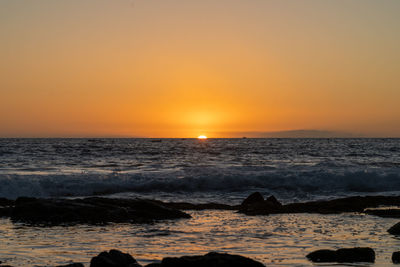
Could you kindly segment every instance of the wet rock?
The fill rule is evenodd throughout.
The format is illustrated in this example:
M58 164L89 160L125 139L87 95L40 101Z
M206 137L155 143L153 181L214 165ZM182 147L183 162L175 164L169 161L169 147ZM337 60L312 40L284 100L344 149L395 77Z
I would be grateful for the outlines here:
M398 223L397 223L387 230L390 234L395 235L400 235L400 222Z
M5 207L9 206L14 205L14 202L15 201L4 198L0 197L0 206Z
M252 205L242 206L239 211L248 215L263 215L281 213L309 213L332 214L347 212L363 212L368 208L375 208L381 206L400 206L400 196L358 196L352 197L321 201L315 201L282 205L272 196L263 202L258 202ZM391 212L393 216L398 213L394 210Z
M367 209L365 212L366 214L373 215L386 218L400 218L400 209L395 209L389 208L391 209Z
M152 264L145 267L154 267L158 266L163 267L205 267L203 266L212 267L263 267L263 264L249 258L238 255L233 255L221 253L211 252L207 254L202 256L185 256L178 258L164 258L159 265Z
M269 202L275 206L280 207L283 205L274 197L276 196L271 195L273 196L268 197L265 201Z
M122 251L116 250L110 250L109 252L103 251L105 252L101 252L98 256L92 258L90 263L90 267L142 267L137 262L130 254L121 252Z
M242 204L240 207L239 212L243 213L247 215L267 215L273 213L278 213L280 212L282 208L282 204L273 196L268 197L265 201L262 197L260 193L257 192L252 194L242 202Z
M241 203L242 206L253 205L259 203L263 203L264 201L264 199L260 192L255 192L251 194Z
M366 247L360 247L356 248L350 248L338 249L337 252L338 258L338 262L375 262L375 253L373 249Z
M0 205L0 217L10 217L11 212L12 208L8 207L1 207Z
M70 263L72 264L63 265L55 266L58 267L83 267L85 266L81 263Z
M315 262L337 262L337 255L336 251L332 250L328 250L322 249L324 250L318 250L310 253L306 256L310 261Z
M400 251L396 251L398 252L393 252L392 257L392 262L395 264L400 264Z
M9 217L11 208L14 204L14 202L15 201L4 198L0 198L0 217Z
M335 250L318 250L311 253L306 256L310 261L317 262L339 262L341 263L346 262L350 263L357 262L375 262L375 253L373 249L365 247L361 248L360 246L356 248L347 248Z
M100 224L105 224L109 222L121 222L144 223L150 222L156 220L186 218L190 218L190 215L178 210L164 206L159 203L148 200L134 199L112 199L96 197L81 199L47 199L25 198L18 198L15 203L15 206L11 209L10 216L13 221L23 222L28 224L43 225L75 224L77 223Z
M231 205L216 203L210 203L196 204L184 202L174 202L166 203L160 202L165 206L181 210L238 210L240 206L235 206Z
M295 213L304 212L311 213L332 214L346 212L364 212L365 209L377 207L383 205L400 205L400 197L396 196L363 196L365 197L358 196L353 197L349 197L343 198L324 201L315 201L303 203L295 203L282 206L282 211L286 213Z

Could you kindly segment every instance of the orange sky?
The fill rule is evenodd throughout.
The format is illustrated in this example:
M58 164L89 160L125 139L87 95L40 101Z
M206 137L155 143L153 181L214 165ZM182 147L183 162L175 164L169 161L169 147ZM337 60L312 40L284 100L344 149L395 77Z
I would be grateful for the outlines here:
M243 132L257 132L302 129L314 129L349 132L369 136L400 136L400 0L356 0L338 1L303 0L299 1L263 0L205 0L201 1L167 0L84 0L56 1L52 0L26 1L3 0L0 4L0 137L87 137L91 136L156 137L193 137L203 134L213 137L226 137L239 136Z

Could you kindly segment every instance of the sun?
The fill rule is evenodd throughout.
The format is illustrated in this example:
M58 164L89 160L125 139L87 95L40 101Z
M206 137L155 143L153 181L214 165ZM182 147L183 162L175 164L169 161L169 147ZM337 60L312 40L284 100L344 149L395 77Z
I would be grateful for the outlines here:
M203 140L207 139L207 136L203 135L201 135L197 137L199 138L197 139Z

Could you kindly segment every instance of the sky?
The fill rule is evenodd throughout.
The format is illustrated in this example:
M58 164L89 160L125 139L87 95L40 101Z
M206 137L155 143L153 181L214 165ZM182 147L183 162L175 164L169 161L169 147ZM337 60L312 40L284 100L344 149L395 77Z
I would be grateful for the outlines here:
M400 0L205 0L199 1L177 0L1 0L0 6L0 137L195 137L202 134L211 137L236 137L248 133L257 133L308 129L350 133L363 136L400 137Z

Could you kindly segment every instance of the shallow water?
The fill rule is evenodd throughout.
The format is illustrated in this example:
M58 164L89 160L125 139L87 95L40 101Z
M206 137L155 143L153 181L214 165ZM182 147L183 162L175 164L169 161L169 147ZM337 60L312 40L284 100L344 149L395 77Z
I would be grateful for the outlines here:
M142 265L169 256L176 256L204 254L210 251L226 252L247 256L260 261L269 266L314 266L304 256L315 249L335 249L344 247L369 246L375 250L377 258L374 266L391 266L391 253L400 248L400 239L387 233L387 229L399 220L387 219L354 213L335 215L297 214L287 214L264 216L247 216L230 211L188 211L194 218L140 225L132 224L114 224L106 226L89 226L85 225L64 227L59 226L47 228L31 227L12 223L7 219L0 219L0 235L2 241L0 247L0 259L8 264L16 266L52 265L63 264L73 261L88 264L90 259L101 251L115 248L132 254Z

